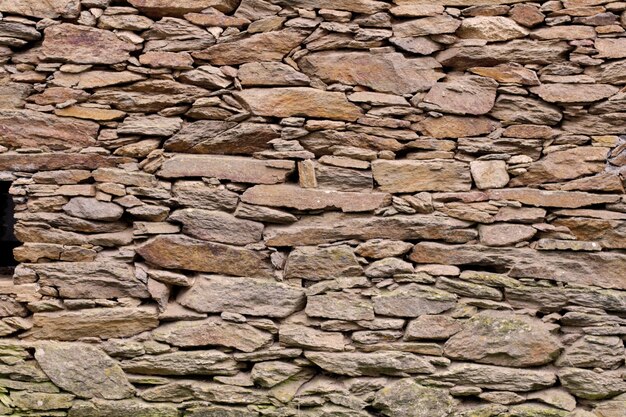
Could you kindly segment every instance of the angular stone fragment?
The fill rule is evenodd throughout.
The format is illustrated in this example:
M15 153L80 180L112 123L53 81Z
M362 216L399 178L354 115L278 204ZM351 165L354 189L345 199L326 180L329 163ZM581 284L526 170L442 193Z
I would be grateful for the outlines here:
M13 406L19 409L33 410L42 410L69 409L72 405L74 396L70 394L41 393L24 391L12 391L10 394L10 400Z
M446 417L451 414L456 403L452 396L447 391L443 389L427 387L420 385L410 378L401 379L389 385L377 392L372 403L373 407L379 410L385 415L396 417Z
M504 188L509 181L509 176L507 171L505 161L472 161L470 164L470 169L472 177L478 189Z
M122 362L121 366L127 372L138 374L153 375L173 375L177 376L192 375L233 375L238 372L236 361L230 356L222 352L215 350L198 351L181 351L170 353L166 353L158 355L142 356L128 360Z
M243 86L287 86L308 85L310 81L309 77L302 73L297 71L289 65L277 62L252 62L241 65L238 72L238 76Z
M28 268L38 275L38 285L56 287L60 297L67 298L105 298L128 297L145 298L149 297L145 284L138 279L129 265L119 262L100 262L62 262L35 264L29 265Z
M430 55L434 52L441 50L442 46L436 42L432 41L429 37L423 36L425 37L406 37L408 38L394 37L390 38L389 41L391 43L402 50L413 53L424 55Z
M116 400L127 398L133 395L135 391L133 387L128 381L120 365L95 346L80 343L39 342L35 352L35 358L43 370L53 383L63 389L82 398L98 398Z
M434 85L421 102L420 107L425 108L429 110L462 115L468 114L475 115L479 115L487 113L492 109L496 98L496 89L498 84L493 80L489 78L473 76L465 76L463 77L457 77L445 82L440 82Z
M296 278L316 281L346 276L357 276L362 274L363 270L356 258L352 249L346 245L319 248L314 246L295 248L289 255L285 268L285 278Z
M515 63L496 65L495 67L475 67L467 69L472 73L486 77L492 78L500 83L507 83L527 85L535 86L541 84L535 72L520 65Z
M478 229L479 231L479 238L481 243L488 246L504 246L513 245L520 242L530 240L537 233L536 229L530 226L514 224L500 223L501 224L480 225Z
M175 134L182 126L182 120L179 118L171 118L154 115L144 116L136 116L132 115L124 119L124 120L118 127L117 132L121 134L127 134L131 135L135 134L151 136L170 136Z
M536 64L547 65L556 62L560 62L565 60L565 56L569 49L567 42L555 41L513 40L509 42L498 44L490 44L483 46L467 46L453 47L439 53L436 59L443 65L461 69L478 66L491 66L513 62L524 65L527 64Z
M281 30L256 34L231 41L222 42L210 47L203 51L193 52L193 57L197 59L207 61L214 65L234 65L252 62L275 61L280 61L293 49L300 45L307 35L307 33L296 29L289 28Z
M370 353L335 353L325 352L321 353L313 352L306 352L305 357L324 370L331 373L349 376L378 376L382 375L399 376L405 376L409 373L428 374L434 372L435 368L429 362L422 358L411 353L390 351L382 351Z
M572 368L561 368L558 372L558 376L562 386L575 396L583 399L596 400L612 397L626 392L626 383L623 379L620 371L605 371L600 373L592 370Z
M168 343L175 346L184 347L215 346L231 347L246 352L252 352L268 345L274 340L272 334L255 328L245 323L236 323L225 321L216 316L204 320L196 321L182 321L165 324L153 331L153 336L156 340Z
M129 0L130 4L149 15L154 16L181 16L186 13L195 12L199 12L207 8L212 7L224 13L230 13L237 7L238 2L234 0L190 0L182 3L174 0Z
M462 330L463 328L460 321L448 316L436 315L422 315L410 322L406 329L404 340L410 341L415 340L445 340Z
M76 401L69 411L68 417L116 417L123 416L144 417L179 417L179 411L175 405L167 404L148 403L140 400L106 401L97 400L90 401Z
M338 292L331 292L323 295L308 296L307 301L307 305L305 311L308 316L344 320L374 320L374 309L369 299L361 297L357 294Z
M545 279L581 285L591 285L604 288L626 289L626 256L618 253L593 252L589 253L539 251L521 248L496 248L477 245L454 246L428 242L417 243L409 258L417 263L463 265L480 265L509 270L509 276L513 277Z
M306 55L298 62L302 70L308 75L318 77L327 82L338 82L350 85L360 85L368 87L375 91L402 94L414 93L418 91L427 91L444 75L436 70L441 67L431 58L406 59L401 53L372 54L368 52L328 52L319 52Z
M401 256L408 252L413 246L411 243L386 239L373 239L361 244L355 249L355 253L361 256L369 258L378 259L395 256Z
M349 346L349 341L345 336L338 332L325 332L308 327L298 325L282 324L279 330L279 340L281 345L297 347L311 350L332 351L343 351L348 344Z
M266 388L270 388L279 384L298 374L303 369L295 364L276 361L269 361L267 362L261 362L254 365L251 372L251 376L256 385Z
M304 291L300 288L273 281L249 278L241 278L218 276L203 276L195 281L193 286L179 293L177 302L196 311L207 313L233 312L245 315L275 317L286 317L304 307L305 302Z
M473 137L488 134L492 132L498 127L497 123L487 118L467 117L446 115L437 118L429 117L424 119L419 122L419 127L422 133L437 138L448 138Z
M151 51L142 54L139 58L141 64L152 68L161 68L184 69L189 69L193 68L193 58L187 52L173 52Z
M168 269L185 269L194 271L233 275L238 276L252 276L267 277L272 275L267 253L199 240L182 235L163 235L156 237L137 249L137 253L143 257L146 261L156 266Z
M489 41L504 41L512 39L525 37L528 33L526 29L520 26L514 20L499 16L478 16L464 19L457 33L458 37L470 39L483 39Z
M327 213L320 216L308 216L289 226L270 226L265 229L264 236L267 244L271 246L289 246L312 245L352 239L366 240L380 238L403 240L442 240L452 242L466 242L478 236L475 230L467 229L470 223L458 220L429 215L398 215L390 217L372 217L333 213Z
M260 241L262 237L263 225L264 224L248 220L240 219L230 214L219 211L212 211L194 208L187 208L178 210L171 214L168 220L182 223L184 233L193 237L209 241L237 245L244 245Z
M556 362L556 366L568 367L589 368L616 369L624 362L624 347L622 342L619 337L614 337L585 335L571 345L566 347L563 353Z
M259 185L247 189L242 196L242 201L247 203L266 206L294 208L300 210L339 209L344 212L353 212L372 211L389 203L389 195L385 193L347 192L308 188L301 188L295 185L288 184L280 185Z
M235 213L236 217L268 223L284 224L288 224L298 221L297 217L287 212L266 207L246 204L242 203L237 206Z
M115 85L138 81L145 79L145 77L140 74L128 71L86 71L78 75L78 84L75 86L80 89L90 89Z
M0 0L0 12L29 16L39 18L49 18L54 19L60 16L66 18L75 18L79 16L80 10L80 0L48 0L44 2L33 2L29 0Z
M445 14L410 20L404 22L393 24L393 34L397 37L410 37L434 35L438 34L453 33L459 28L461 21Z
M582 207L599 204L612 203L617 201L618 197L614 195L604 195L581 192L547 191L529 188L516 188L516 189L488 190L489 198L496 200L511 200L518 201L524 204L539 207L577 208Z
M391 138L348 131L324 130L313 132L299 139L299 141L306 150L313 152L316 156L333 154L335 150L344 147L360 148L366 150L377 150L375 151L387 150L395 152L403 148L403 144L395 139Z
M94 122L63 118L30 110L0 110L0 145L12 148L20 148L24 147L49 148L55 150L84 147L93 145L98 132L98 125Z
M451 293L431 287L415 284L410 284L379 295L372 298L374 305L374 310L377 314L396 317L416 317L428 314L438 314L455 307L457 296Z
M100 201L94 198L76 197L70 200L63 208L63 211L72 216L84 219L106 221L115 221L121 218L124 211L123 208L116 204L107 202Z
M209 210L219 210L233 212L237 206L238 198L237 194L222 187L218 187L210 186L203 182L199 181L179 181L175 182L172 188L172 194L177 203L183 206L202 208Z
M272 148L269 141L280 137L280 130L278 126L270 124L250 123L241 123L207 120L202 120L187 125L179 132L165 142L164 147L167 151L193 153L220 154L250 154Z
M399 161L377 160L372 163L373 176L382 191L397 193L398 192L435 191L469 191L471 187L469 167L465 163L450 161L423 161L405 160Z
M136 308L97 308L75 311L64 311L44 313L34 313L33 318L33 327L30 334L34 339L47 339L71 341L86 337L97 337L104 339L119 337L129 337L152 329L158 326L157 311L152 307L138 307Z
M254 115L264 116L281 117L303 116L317 118L327 118L337 120L354 121L362 115L361 109L348 101L343 93L337 92L329 92L307 87L295 87L291 88L277 88L269 89L253 88L234 93L234 96L247 106Z
M64 23L47 27L44 32L45 36L42 46L42 52L48 59L81 64L114 64L123 62L130 58L130 52L136 49L134 45L119 38L111 31ZM101 53L103 48L106 48L107 54Z
M537 319L531 318L527 316L498 311L484 311L474 316L465 323L462 331L452 336L444 346L444 355L456 360L464 360L503 366L525 367L543 365L556 359L560 353L561 345L557 338L550 331L552 327Z
M165 178L210 177L238 182L257 184L272 184L284 182L287 176L295 169L294 161L272 160L258 160L250 158L209 155L175 155L165 161L157 175Z

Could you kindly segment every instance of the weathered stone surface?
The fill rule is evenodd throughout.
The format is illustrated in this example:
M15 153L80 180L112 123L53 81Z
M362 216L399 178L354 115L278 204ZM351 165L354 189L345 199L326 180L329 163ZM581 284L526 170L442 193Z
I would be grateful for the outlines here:
M546 101L554 103L588 103L605 99L613 95L619 91L618 88L608 84L572 84L557 83L553 84L544 84L538 87L531 88L531 91Z
M156 16L181 16L186 13L202 11L207 8L212 7L224 13L231 13L236 7L238 2L231 0L192 0L182 3L172 0L129 0L130 4L149 15Z
M535 72L518 64L512 63L508 63L506 64L501 64L494 67L475 67L467 69L472 73L486 77L492 78L500 83L507 83L527 85L535 86L541 84Z
M302 73L297 71L290 66L279 62L252 62L241 65L238 72L238 76L243 86L289 86L308 85L310 81L309 77Z
M238 276L257 276L264 277L271 276L271 269L269 265L267 254L253 250L235 247L217 243L208 242L181 235L164 235L155 237L137 249L137 253L143 257L147 262L156 266L168 269L181 269Z
M205 50L192 53L194 58L207 61L214 65L233 65L261 61L281 61L290 51L298 46L306 37L308 33L298 30L289 28L283 30L256 34L231 41L223 42L210 47Z
M352 249L346 245L340 246L333 246L325 248L320 248L313 246L295 248L289 255L285 268L285 278L299 278L316 281L345 276L357 276L362 274L363 270L356 258Z
M364 257L378 259L395 256L401 256L408 252L413 247L410 243L401 241L385 239L372 239L374 240L369 240L361 244L355 249L355 253Z
M327 82L339 82L350 85L359 85L368 87L375 91L386 92L397 94L413 93L430 89L444 75L437 71L439 65L431 60L417 59L407 59L401 53L372 54L361 52L319 52L307 55L299 61L301 69L308 75L318 77Z
M470 76L452 78L448 81L436 83L420 103L420 107L430 110L462 115L468 114L473 115L481 115L489 112L493 107L496 97L496 93L497 83L491 79L483 77Z
M601 252L589 253L537 251L520 248L489 248L485 246L475 245L457 246L423 242L417 244L410 256L411 260L418 263L428 263L462 265L481 265L507 269L511 277L526 277L554 280L574 284L591 285L605 288L626 289L626 282L624 273L625 259L624 255L617 253L605 253Z
M78 343L40 342L35 352L35 359L52 382L64 390L83 398L99 398L111 400L117 400L127 398L133 395L135 391L133 387L128 381L122 369L118 363L106 355L102 350L90 345Z
M453 33L458 29L461 23L460 21L450 16L443 14L445 15L441 15L410 20L393 25L393 32L395 37L405 37L424 36L440 34Z
M314 216L306 217L289 226L270 226L265 228L264 237L268 245L275 246L295 246L328 243L342 240L357 239L365 240L379 238L411 240L417 239L436 240L441 240L453 242L467 242L478 235L475 231L467 229L469 223L454 219L444 219L430 215L398 215L386 218L377 217L369 218L364 216L332 213L328 213L321 216Z
M372 168L374 179L379 185L381 190L394 193L401 192L432 191L468 191L471 187L469 167L464 163L449 161L415 161L409 160L397 161L377 160L372 163Z
M500 120L506 125L513 124L527 123L541 125L554 125L562 119L562 115L556 107L539 100L505 94L498 96L494 106L489 114Z
M567 27L561 26L555 26L547 28L542 28L534 30L531 34L532 38L543 40L555 40L553 39L565 40L592 39L596 37L596 33L593 27L580 25L568 25Z
M222 187L210 186L203 182L199 181L182 181L180 180L175 182L172 188L172 194L177 203L189 207L203 208L209 210L219 210L233 212L237 206L238 198L237 194Z
M567 119L563 121L562 129L573 134L599 135L614 134L624 134L625 130L622 124L625 113L606 113L608 114L596 115L590 115L592 114L582 115L574 119Z
M130 58L130 52L135 49L133 45L120 39L113 33L109 31L64 23L46 28L41 52L49 59L80 64L113 64L123 62ZM107 54L101 54L102 48L106 48Z
M357 294L338 292L331 292L323 295L316 295L307 297L307 303L305 311L308 316L345 320L374 320L374 309L369 299L364 298Z
M489 198L496 200L509 200L518 201L524 204L539 207L577 208L599 204L617 202L617 197L613 195L603 195L581 192L546 191L542 190L527 188L518 188L516 189L492 190L488 191Z
M251 376L254 382L262 387L269 388L279 384L298 374L303 369L300 367L290 363L285 363L277 361L271 361L269 362L263 362L255 364L251 372Z
M308 188L304 189L290 184L278 185L259 185L252 187L245 191L241 198L243 202L274 207L283 207L301 210L338 209L344 212L357 212L372 211L387 204L389 200L389 195L385 193L353 192L346 192L330 190Z
M413 340L445 340L464 329L460 321L448 316L434 315L422 315L411 321L408 325L405 333L404 340L410 341Z
M201 321L184 321L165 324L153 331L153 336L156 340L165 342L175 346L184 347L216 346L231 347L244 352L252 352L268 345L274 339L270 333L257 329L245 323L234 323L223 320L217 317L212 317Z
M339 4L332 0L278 0L277 3L294 7L298 7L310 9L314 8L342 10L357 13L362 13L371 14L383 11L389 9L389 4L383 1L371 0L351 0L343 1Z
M98 125L93 122L64 118L28 110L0 110L0 144L10 148L45 147L55 150L60 150L93 145L98 132Z
M463 360L505 366L525 367L543 365L556 359L560 352L561 346L559 341L550 331L553 326L544 323L538 319L531 318L527 316L497 311L486 311L475 315L464 324L462 331L452 336L444 346L444 354L448 357L458 360Z
M512 39L525 37L528 33L526 29L520 26L514 20L499 16L481 16L477 17L473 17L463 20L457 34L460 38L475 39L484 39L488 41L504 41Z
M599 38L595 40L595 47L599 54L595 57L602 58L622 58L626 57L626 41L620 38L616 39Z
M537 233L536 229L530 226L524 225L501 223L497 224L485 225L479 225L479 238L481 243L488 246L506 246L513 245L517 243L529 240Z
M349 346L349 341L345 336L338 332L326 332L303 326L298 325L282 324L279 330L279 340L282 345L302 348L314 350L329 351L343 351L348 344Z
M295 169L294 161L270 160L258 160L240 157L205 155L175 155L165 161L157 175L167 178L212 177L238 182L258 184L272 184L284 182L287 176Z
M236 361L226 354L220 351L214 350L209 350L203 351L181 351L150 356L143 356L121 362L122 368L127 372L138 374L155 375L172 375L176 376L193 375L233 375L237 372Z
M429 314L438 314L448 310L455 306L457 298L454 294L431 287L415 284L409 284L374 297L372 299L374 306L374 310L377 314L396 317L416 317Z
M321 353L313 352L308 352L304 355L316 365L328 372L341 375L352 376L377 376L381 375L404 376L409 373L418 374L429 374L434 372L435 368L427 361L421 357L410 353L389 351L381 351L370 353L337 353L325 352Z
M558 376L562 386L575 396L583 399L596 400L615 396L626 392L626 383L621 376L620 371L605 371L601 373L592 370L572 368L561 368L558 372Z
M34 3L28 0L0 0L0 12L29 16L40 18L56 18L60 16L66 18L74 18L78 17L80 10L80 2L77 0L50 0L43 2L38 2Z
M233 312L253 316L286 317L304 307L305 299L303 290L293 286L268 280L219 276L204 276L197 279L193 286L179 293L177 300L180 304L200 312L211 313Z
M426 118L419 122L420 130L425 134L437 138L450 138L471 137L489 134L497 128L497 123L486 118L466 117L445 115L437 118Z
M343 93L329 92L307 87L294 87L292 88L282 88L264 89L256 88L243 90L234 94L242 103L249 108L252 114L262 116L285 117L299 116L323 118L328 118L338 120L354 121L362 115L359 107L349 102Z
M608 337L585 335L571 345L566 347L563 353L556 362L556 366L584 368L592 368L615 369L623 363L624 357L623 353L624 351L623 344L619 337Z
M110 401L94 400L90 401L76 401L69 411L68 417L117 417L127 415L131 415L134 417L178 417L179 413L175 405L149 403L137 400Z
M129 265L118 262L101 262L60 262L44 264L32 264L27 267L38 275L38 285L55 287L62 298L103 298L126 297L149 298L145 283L138 279Z
M123 208L118 205L113 203L103 202L93 198L79 197L74 197L63 207L64 212L72 216L89 220L110 221L115 221L121 218L124 211Z
M115 85L144 80L146 78L140 74L138 74L128 71L99 71L95 70L93 71L88 71L78 74L76 87L83 89L90 89Z
M171 214L168 220L181 223L183 226L183 233L193 237L209 241L237 245L244 245L260 241L262 237L262 232L264 227L262 223L252 221L238 218L230 214L214 210L212 211L194 208L187 208L178 210Z
M403 148L403 145L395 139L379 136L346 131L323 130L310 133L310 134L299 139L299 141L305 149L313 152L316 156L332 154L334 149L341 147L352 147L365 150L372 150L379 151L386 150L395 152Z
M146 116L136 116L132 115L124 119L116 131L121 134L135 134L151 136L170 136L175 134L182 126L182 120L179 118L171 118L154 115Z
M482 189L503 188L509 183L509 176L507 171L505 162L496 160L497 161L472 161L470 164L470 169L473 181L478 189Z
M149 307L141 307L137 308L96 308L79 311L64 311L44 313L37 313L33 315L33 327L31 331L32 337L38 339L46 339L70 341L77 340L84 337L98 337L105 339L119 337L129 337L154 328L158 326L157 312L155 308Z
M422 386L416 383L413 379L406 378L393 383L377 392L374 398L372 405L386 415L397 417L446 417L454 410L455 402L453 398L446 390Z

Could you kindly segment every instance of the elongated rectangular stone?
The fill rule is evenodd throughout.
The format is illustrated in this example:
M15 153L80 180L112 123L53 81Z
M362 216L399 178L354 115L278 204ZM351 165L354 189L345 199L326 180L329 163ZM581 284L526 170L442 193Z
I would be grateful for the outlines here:
M394 193L401 192L434 191L469 191L471 187L471 179L469 165L460 162L450 161L429 161L407 160L398 161L382 160L372 161L372 168L374 179L379 185L381 190Z
M487 192L490 199L495 200L509 200L518 201L524 204L539 207L579 208L581 207L599 204L614 203L620 199L620 195L595 194L584 192L549 191L529 188L515 188L511 189L504 189L490 190Z
M434 264L465 265L479 265L508 270L511 277L544 279L576 284L596 286L602 288L626 290L626 255L618 253L598 252L539 251L523 248L497 248L478 245L466 245L462 246L448 245L430 242L417 243L410 255L410 259L417 263Z
M12 171L31 172L50 171L62 169L85 169L92 170L101 167L111 167L132 161L130 158L105 156L96 154L61 153L19 154L4 153L0 155L0 171Z
M250 158L230 156L200 155L175 155L165 161L157 175L166 178L207 177L211 177L238 182L257 184L274 184L284 182L286 178L295 168L295 162L284 160L259 160Z

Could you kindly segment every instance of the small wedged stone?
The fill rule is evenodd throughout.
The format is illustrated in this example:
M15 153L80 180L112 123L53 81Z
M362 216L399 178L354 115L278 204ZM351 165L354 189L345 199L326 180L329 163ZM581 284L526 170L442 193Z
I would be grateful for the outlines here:
M277 185L257 185L246 190L241 197L243 202L263 206L292 208L303 210L338 209L345 213L372 211L387 204L390 197L388 193L368 192L348 192L310 188L301 188L297 185L287 184Z
M508 94L500 94L496 100L495 104L491 110L490 115L498 119L505 125L518 124L522 123L525 124L548 125L552 126L558 123L563 117L559 109L555 106L536 99L520 96L516 96Z
M477 67L469 68L468 71L481 76L492 78L500 83L528 85L533 86L539 85L540 82L535 72L520 65L515 63L509 63L505 64L501 64L493 67Z
M347 276L357 276L362 275L363 270L356 258L352 249L346 245L323 248L312 246L298 247L291 251L287 259L285 270L285 278L305 279L315 281Z
M236 217L269 223L282 224L288 224L296 222L299 218L287 212L266 207L242 203L238 205L234 214Z
M215 210L206 210L195 208L186 208L177 210L170 215L168 220L181 223L183 226L183 233L196 238L209 241L228 244L239 245L244 245L257 242L261 240L264 227L262 223L256 222L250 220L240 219L230 214Z
M242 276L272 277L272 272L267 254L262 252L200 240L182 235L161 235L150 240L135 250L148 262L156 266L168 269L183 269L195 271Z
M241 157L212 155L175 155L165 161L157 175L166 178L207 177L213 177L238 182L257 184L273 184L285 182L288 175L296 169L294 161L272 160L259 160Z
M204 320L196 321L183 321L168 323L159 327L152 332L153 337L157 340L176 346L183 347L218 346L234 348L243 352L252 352L267 346L274 340L272 334L258 329L245 323L236 323L225 321L216 316Z
M136 374L151 375L183 376L188 375L233 375L238 372L237 363L232 357L220 351L214 350L209 350L203 351L200 350L196 351L181 351L156 355L146 355L127 360L121 362L121 367L127 372Z
M463 330L452 336L444 346L444 355L456 360L462 360L503 366L526 367L542 365L554 361L559 354L561 349L560 341L550 332L551 327L537 319L502 311L484 311L474 316L463 324Z
M136 392L127 379L120 365L95 346L79 343L39 342L36 346L35 357L40 366L53 383L65 390L82 398L98 398L112 400L117 400L130 397Z
M376 392L372 406L388 416L399 417L447 417L454 409L456 403L452 396L447 391L443 389L427 387L420 385L411 379L408 378L397 381Z
M203 313L212 313L233 312L252 316L285 317L302 309L305 303L304 291L297 287L273 281L249 278L241 278L218 276L203 276L198 278L190 288L180 292L176 300L182 305Z
M395 317L418 317L422 315L438 314L451 309L456 305L457 296L451 293L435 288L427 286L415 284L409 284L397 288L391 291L373 297L372 300L376 314Z
M348 352L344 353L326 352L321 353L313 352L306 352L305 357L316 365L328 372L335 374L350 376L378 376L382 375L397 376L408 376L408 374L430 374L435 372L435 367L422 357L410 353L390 351L381 351L370 353L354 353Z

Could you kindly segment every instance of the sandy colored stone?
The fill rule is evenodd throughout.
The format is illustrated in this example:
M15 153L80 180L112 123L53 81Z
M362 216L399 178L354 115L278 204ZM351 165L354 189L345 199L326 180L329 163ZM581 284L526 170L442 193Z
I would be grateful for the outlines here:
M310 81L309 77L302 73L297 71L290 66L279 62L252 62L241 65L238 72L238 76L243 86L287 86L308 85Z
M523 124L549 125L552 126L558 123L563 117L558 107L547 103L543 101L527 97L505 94L500 94L497 99L494 106L490 112L490 115L501 121L505 125L525 123Z
M373 306L368 298L362 297L358 294L338 292L331 292L321 295L307 296L306 314L311 317L318 317L330 319L349 320L374 320L374 311Z
M342 334L338 332L326 332L305 326L290 324L281 324L279 331L279 340L281 345L314 350L329 351L343 351L345 346L349 344L349 340Z
M35 353L36 360L46 374L54 384L65 390L82 398L98 398L116 400L127 398L133 395L135 390L128 381L120 365L97 347L81 343L40 342L37 346Z
M139 60L141 64L154 68L188 69L193 67L194 60L189 53L183 52L172 52L150 51L139 56Z
M440 34L453 33L459 28L461 21L447 15L442 14L435 16L409 20L394 24L393 27L393 34L397 37L409 37L424 36Z
M419 127L422 132L427 135L436 138L448 138L471 137L489 134L497 128L498 124L490 119L484 118L444 115L438 118L428 117L419 122Z
M245 18L227 15L213 8L207 8L201 13L185 13L184 18L194 24L206 27L241 27L250 23L250 20Z
M54 25L45 29L45 34L41 52L49 59L80 64L113 64L123 62L130 58L130 52L135 49L133 45L120 39L112 32L94 28L65 23L58 25ZM106 48L107 54L102 53L102 48Z
M306 352L305 357L324 370L330 373L349 376L365 376L396 375L401 376L411 373L428 374L434 372L434 367L422 357L406 352L382 351L372 353L348 352L344 353L324 352L320 353L314 352Z
M532 31L531 38L543 40L569 40L590 39L594 39L596 36L596 32L593 27L580 25L569 25L565 26L555 26L546 28L542 28Z
M112 417L121 416L146 417L178 417L179 413L177 407L171 404L156 404L132 399L134 400L112 401L93 400L91 401L76 401L70 410L68 416L73 417Z
M520 26L514 21L505 17L499 16L478 16L464 19L457 33L458 37L470 39L483 39L489 41L504 41L512 39L525 37L528 33L526 29Z
M381 190L394 193L401 192L432 191L469 191L471 184L469 166L463 163L451 161L417 161L407 160L397 161L377 160L372 163L372 168L374 179L379 185Z
M467 69L472 73L486 77L492 78L500 83L510 83L535 86L540 84L537 74L532 70L515 63L509 63L507 64L502 64L492 67L474 67Z
M511 9L509 13L510 17L515 21L521 25L528 27L532 27L537 25L543 22L546 16L541 12L539 7L533 4L515 4Z
M415 340L445 340L457 333L463 329L461 322L449 316L435 315L422 315L410 321L406 329L404 340L410 341Z
M375 91L399 94L413 93L430 89L443 75L438 69L440 65L431 58L406 59L401 53L393 53L373 54L365 52L341 52L330 51L326 52L318 52L306 55L298 62L303 72L312 77L318 77L327 82L339 82L350 85L360 85L368 87Z
M64 311L44 313L34 313L33 318L33 327L29 334L36 339L49 339L67 341L73 341L85 337L98 337L103 339L123 337L129 337L152 329L158 326L157 311L154 307L139 307L137 308L97 308L75 311Z
M531 88L531 92L537 95L546 101L554 103L588 103L605 99L613 95L619 91L619 88L608 84L573 84L555 83L553 84L544 84L538 87Z
M243 90L234 94L254 115L264 116L283 117L301 116L319 118L327 118L338 120L354 121L361 116L361 109L348 101L343 93L325 91L307 87L295 87L291 88L281 88L265 89L257 88Z
M208 155L175 155L165 161L157 175L166 178L205 177L213 177L238 182L257 184L272 184L284 182L286 178L295 168L295 162L284 160L259 160L250 158Z
M386 10L391 6L387 3L382 1L372 0L346 0L339 3L333 0L278 0L276 3L286 6L296 7L310 9L316 8L323 9L329 9L342 10L357 13L372 14Z
M50 0L38 2L33 2L29 0L0 0L0 12L15 14L40 18L49 18L53 19L58 17L71 18L77 18L80 12L80 0Z
M230 356L220 351L214 350L199 350L197 351L181 351L150 356L146 355L123 361L121 365L124 371L135 374L154 375L181 376L202 375L233 375L237 373L237 362Z
M355 249L355 253L361 256L369 258L378 259L395 256L400 256L405 254L412 248L412 244L398 240L382 239L372 239L361 244Z
M71 106L64 108L55 110L55 114L58 116L69 117L106 122L122 119L127 113L117 110L105 109L93 107L81 106Z
M410 378L406 378L394 382L377 392L372 403L373 407L382 411L385 415L397 417L447 417L454 409L456 404L454 399L446 390L437 388L427 387L420 385Z
M197 59L209 62L214 65L233 65L251 62L276 61L281 61L290 51L298 46L306 37L308 33L295 29L288 28L278 31L260 33L234 40L220 43L210 47L202 51L193 52L192 56Z
M262 223L238 218L230 214L219 211L194 208L186 208L177 210L170 215L168 220L183 224L183 233L196 238L209 241L237 245L244 245L260 241L262 237L262 233L264 226Z
M396 37L389 38L389 42L401 49L409 52L424 55L429 55L433 53L442 49L442 46L436 42L431 40L429 37L424 36L422 37L408 37L404 38Z
M201 272L206 272L239 276L253 276L266 277L271 276L271 269L269 265L267 254L253 250L204 241L181 235L162 235L152 239L137 249L137 253L143 257L147 262L155 266L167 269L183 269Z
M144 80L146 78L140 74L128 71L89 71L78 74L78 83L75 87L82 89L89 89L109 86L131 82Z
M506 165L505 161L495 160L493 161L472 161L470 164L470 169L473 181L478 189L504 188L509 181L509 176L506 169Z
M130 4L149 15L158 17L163 16L181 16L186 13L195 12L199 12L207 8L212 7L224 13L230 13L237 7L238 2L234 0L188 0L181 2L174 0L129 0Z
M285 317L301 309L304 305L305 299L303 289L270 280L265 280L249 278L240 278L220 276L204 276L195 281L193 286L179 294L177 300L180 304L200 312L209 313L221 313L225 311L254 316Z
M356 258L352 249L347 245L320 248L312 246L299 247L290 252L285 268L285 278L301 278L316 281L338 277L347 276L357 276L362 274L363 270Z
M452 308L456 305L457 296L442 290L422 285L414 284L409 284L395 289L372 298L375 312L380 315L396 317L417 317L424 315L439 314Z
M344 212L355 212L372 211L388 203L389 195L385 193L355 192L347 192L310 188L303 188L290 184L281 184L279 185L257 185L246 190L242 196L242 201L247 203L275 207L293 208L301 210L338 209Z
M495 102L497 83L491 79L483 77L469 76L452 78L448 81L435 84L425 97L419 106L429 110L462 115L468 114L473 115L479 115L487 113L491 110Z
M497 200L511 200L518 201L524 204L539 207L579 208L592 205L616 202L619 197L614 195L604 195L580 192L547 191L527 188L514 188L516 189L492 190L488 192L489 198Z
M537 233L536 229L530 226L525 225L501 223L499 224L482 225L478 226L480 242L485 245L490 246L506 246L513 245L520 242L531 240L533 236Z

